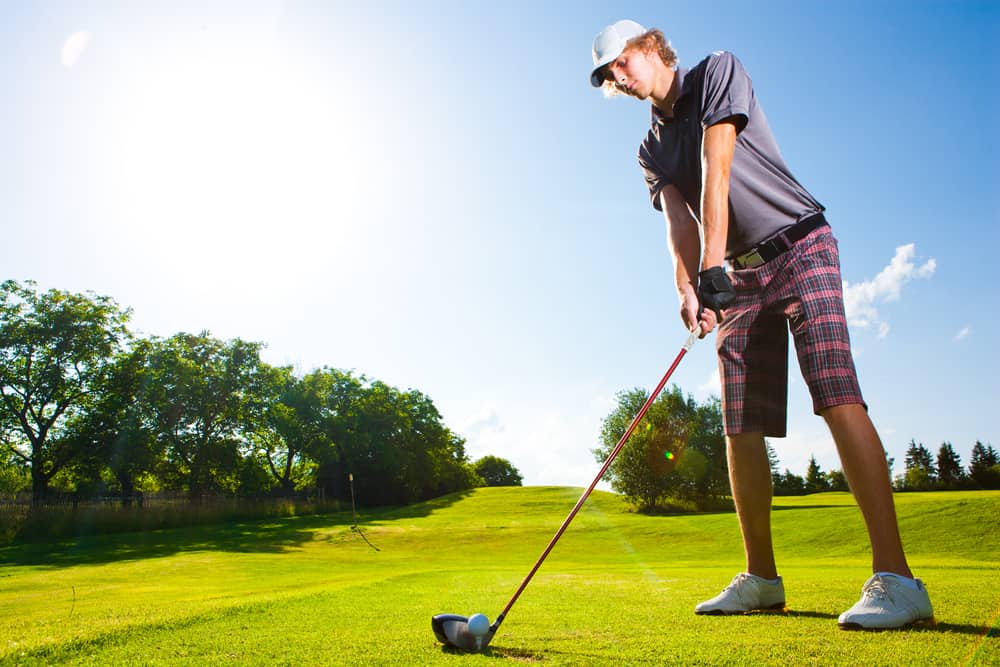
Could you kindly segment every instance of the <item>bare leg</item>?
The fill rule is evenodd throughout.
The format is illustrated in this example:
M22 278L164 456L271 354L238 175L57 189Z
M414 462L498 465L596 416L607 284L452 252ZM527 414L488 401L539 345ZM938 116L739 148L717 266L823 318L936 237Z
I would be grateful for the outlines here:
M771 534L770 515L772 496L772 483L770 465L767 455L763 434L758 432L727 436L727 454L731 487L743 537L748 573L767 579L777 578L777 574Z
M858 403L829 408L821 412L830 429L836 444L848 483L865 520L873 551L873 571L891 572L907 577L913 576L908 566L900 538L887 465L881 441L864 407Z

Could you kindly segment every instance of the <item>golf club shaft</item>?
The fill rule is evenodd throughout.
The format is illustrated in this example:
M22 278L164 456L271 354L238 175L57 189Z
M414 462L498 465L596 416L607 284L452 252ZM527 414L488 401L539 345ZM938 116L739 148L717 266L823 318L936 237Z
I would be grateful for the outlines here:
M524 590L554 546L619 453L665 385L685 354L690 350L698 336L699 329L695 329L690 335L682 348L658 384L634 418L606 460L598 473L590 485L583 493L530 571L524 579L506 606L491 626L490 630L495 633L511 608Z

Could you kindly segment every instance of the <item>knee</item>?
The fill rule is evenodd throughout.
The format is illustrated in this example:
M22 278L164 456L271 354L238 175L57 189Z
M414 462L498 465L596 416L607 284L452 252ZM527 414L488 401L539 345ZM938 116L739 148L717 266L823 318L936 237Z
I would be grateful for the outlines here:
M857 403L851 403L832 406L819 411L819 415L830 425L838 424L857 423L860 421L870 421L866 410L863 404Z
M865 407L863 404L843 404L822 410L820 414L825 420L832 435L839 449L864 444L879 444L878 435Z

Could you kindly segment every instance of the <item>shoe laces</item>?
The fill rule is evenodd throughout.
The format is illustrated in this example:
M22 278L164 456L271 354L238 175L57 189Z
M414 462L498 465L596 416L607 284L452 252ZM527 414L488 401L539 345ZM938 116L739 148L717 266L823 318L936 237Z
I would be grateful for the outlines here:
M888 599L892 602L892 597L889 592L885 582L879 576L873 576L865 585L862 592L864 598L882 600Z
M733 590L740 600L744 599L741 593L742 584L745 582L750 580L750 576L745 573L737 574L723 592Z

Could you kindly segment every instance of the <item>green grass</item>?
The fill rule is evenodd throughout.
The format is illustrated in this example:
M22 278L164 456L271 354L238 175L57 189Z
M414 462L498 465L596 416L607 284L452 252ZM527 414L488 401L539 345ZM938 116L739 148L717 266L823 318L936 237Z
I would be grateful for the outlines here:
M777 553L791 609L788 613L706 618L692 614L695 603L718 592L743 565L736 517L730 513L649 517L631 513L616 495L598 492L591 497L513 609L487 652L477 655L458 654L436 643L428 622L434 613L499 613L579 495L580 489L532 487L480 490L365 518L363 536L351 530L350 514L285 518L0 547L0 664L189 665L222 664L541 664L828 665L1000 665L1000 540L997 533L1000 492L897 494L897 509L911 565L929 586L938 622L937 627L878 633L842 632L835 617L854 602L869 571L870 558L859 512L849 495L834 493L776 500L774 522Z

